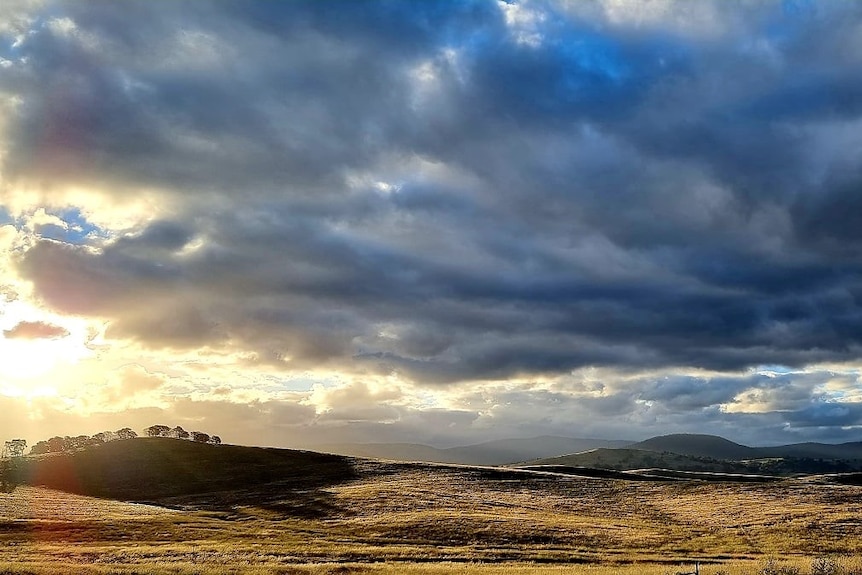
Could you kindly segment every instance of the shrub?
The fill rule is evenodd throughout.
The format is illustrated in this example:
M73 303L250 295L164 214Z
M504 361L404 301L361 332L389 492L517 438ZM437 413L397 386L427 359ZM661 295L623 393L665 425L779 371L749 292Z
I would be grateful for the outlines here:
M836 561L828 557L820 556L812 560L811 569L811 575L839 575L842 571L840 564Z
M757 575L801 575L801 570L797 567L789 565L781 565L774 559L770 557L757 572Z

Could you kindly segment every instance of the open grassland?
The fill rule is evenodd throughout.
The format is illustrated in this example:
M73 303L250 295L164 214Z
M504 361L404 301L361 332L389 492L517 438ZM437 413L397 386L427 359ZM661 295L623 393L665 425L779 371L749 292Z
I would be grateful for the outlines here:
M440 465L309 458L294 461L303 471L295 476L243 471L246 477L264 477L226 490L226 477L216 477L211 492L188 492L184 484L173 485L150 469L145 477L157 486L142 490L153 504L138 504L65 493L38 487L20 487L11 494L0 493L0 574L101 573L250 573L255 574L389 573L502 575L575 573L659 575L691 570L695 561L701 561L701 573L717 575L862 575L862 567L853 557L862 556L862 487L820 479L792 479L768 483L661 482L631 481ZM812 572L811 559L824 555L842 563L841 570ZM124 494L134 492L128 476L117 480ZM782 558L772 571L762 571L768 557ZM98 481L101 492L116 490L114 482ZM148 449L153 445L169 456L169 444L142 444ZM198 471L190 474L197 486L207 483ZM75 478L74 465L65 465L64 478Z
M361 460L304 452L204 445L168 440L141 440L58 456L31 458L18 464L14 471L30 485L0 495L0 574L45 573L263 573L454 573L499 575L574 573L660 575L690 570L695 561L701 562L701 574L751 575L862 575L862 569L848 557L862 556L862 487L821 478L755 483L679 481L628 481L610 477L586 477L519 470ZM841 571L809 570L813 556L845 557ZM757 571L770 555L790 563L770 571Z
M531 563L488 564L439 562L435 563L327 563L276 565L207 564L174 562L166 563L155 562L135 565L59 565L55 563L0 563L0 575L65 575L72 573L83 575L344 575L600 575L673 575L692 572L693 564L667 565L632 564L624 565L546 565ZM862 571L862 561L850 558L820 556L812 559L766 559L762 561L730 562L700 566L700 575L859 575Z

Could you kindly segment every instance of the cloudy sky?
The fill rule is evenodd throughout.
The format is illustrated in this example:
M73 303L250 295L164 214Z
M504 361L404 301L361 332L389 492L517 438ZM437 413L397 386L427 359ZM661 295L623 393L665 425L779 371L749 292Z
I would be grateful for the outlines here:
M327 441L412 441L443 446L542 434L637 439L670 432L710 432L751 444L862 440L862 3L846 1L550 0L207 2L3 0L0 10L0 437L37 439L160 423L217 433L231 443L298 446Z

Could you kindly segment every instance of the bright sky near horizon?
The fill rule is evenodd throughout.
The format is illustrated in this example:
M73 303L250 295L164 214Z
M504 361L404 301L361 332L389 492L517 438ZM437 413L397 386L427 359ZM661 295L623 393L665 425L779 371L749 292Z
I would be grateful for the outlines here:
M749 444L862 439L862 3L833 0L554 0L195 2L5 0L0 7L0 438L38 439L159 423L218 433L226 442L288 446L337 441L403 441L449 445L542 434L635 439L671 432L715 433Z

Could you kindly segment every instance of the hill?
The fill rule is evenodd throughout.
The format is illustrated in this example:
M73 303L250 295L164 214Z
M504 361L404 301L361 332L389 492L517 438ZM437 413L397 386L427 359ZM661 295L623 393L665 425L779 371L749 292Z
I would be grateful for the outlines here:
M787 476L832 473L848 473L862 470L862 459L832 459L801 457L770 457L734 460L700 456L627 448L623 449L597 449L575 454L534 460L516 467L537 469L546 466L578 468L568 473L580 473L577 469L589 468L623 471L642 471L652 477L667 477L717 480L722 478L687 475L681 475L675 472L710 474L727 474L761 476Z
M829 444L809 442L771 447L764 447L754 448L759 457L788 457L822 459L862 459L862 442L850 442L839 444Z
M623 447L631 443L630 441L560 437L555 436L542 436L533 438L505 439L443 449L421 444L401 443L351 443L323 444L312 446L316 450L350 456L384 459L399 461L419 461L473 465L502 465L546 457L598 448Z
M597 449L570 455L540 459L528 462L528 466L559 466L624 470L632 470L648 468L659 468L686 471L726 473L752 473L751 467L738 462L718 460L713 458L683 455L669 452L658 452L639 449L627 448L625 449Z
M60 457L27 457L31 471L47 472L62 459L77 475L85 464L115 463L114 476L98 483L92 478L75 486L93 485L104 491L127 493L136 483L163 482L162 495L187 491L188 480L197 480L202 492L158 499L159 507L109 501L27 486L0 496L0 573L23 575L69 573L91 574L292 573L442 574L456 572L480 575L576 573L660 575L700 559L706 573L755 573L755 569L732 570L725 561L776 556L809 557L826 552L835 556L862 552L862 491L857 477L789 479L769 482L689 481L686 473L655 481L656 469L635 478L620 472L581 470L569 476L561 469L548 473L442 464L383 462L326 457L299 451L216 447L172 440L144 439L90 449ZM162 476L179 472L175 465L157 461L162 456L185 461L184 479ZM238 480L245 482L223 492L211 490ZM203 474L193 470L198 464L209 471Z
M729 460L736 460L749 459L758 457L757 449L739 444L718 436L701 434L673 434L654 437L644 441L630 445L630 449L658 452L669 452L681 455Z
M72 493L132 501L155 500L185 495L224 490L237 491L275 482L294 488L315 488L351 479L356 476L351 461L341 456L304 451L224 445L211 445L165 438L139 438L123 441L114 441L73 452L24 457L15 465L16 482L52 488Z
M774 458L800 458L834 460L851 460L862 459L862 442L850 442L838 444L830 444L811 442L764 447L752 447L736 443L719 436L702 434L673 434L654 437L638 443L630 444L629 448L658 452L667 452L700 457L708 457L716 459L735 460Z

